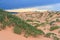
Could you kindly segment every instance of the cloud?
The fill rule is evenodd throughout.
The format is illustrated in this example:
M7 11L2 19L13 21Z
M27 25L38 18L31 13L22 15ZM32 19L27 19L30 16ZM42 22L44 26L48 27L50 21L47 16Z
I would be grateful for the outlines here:
M32 9L36 9L45 10L51 10L60 11L60 3L55 4L47 5L41 6L37 6L33 7L23 8L17 8L20 9L30 9L28 8Z
M45 10L60 10L60 3L56 3L58 4L54 4L42 6L31 7L34 8Z

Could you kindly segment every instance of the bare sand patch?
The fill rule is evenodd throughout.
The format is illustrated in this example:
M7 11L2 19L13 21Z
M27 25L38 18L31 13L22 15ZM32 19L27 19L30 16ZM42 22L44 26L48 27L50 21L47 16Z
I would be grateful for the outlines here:
M22 35L24 34L21 35L18 35L12 32L14 31L12 29L14 28L7 28L4 30L0 31L0 40L52 40L52 39L45 37L41 36L37 37L30 37L26 38Z

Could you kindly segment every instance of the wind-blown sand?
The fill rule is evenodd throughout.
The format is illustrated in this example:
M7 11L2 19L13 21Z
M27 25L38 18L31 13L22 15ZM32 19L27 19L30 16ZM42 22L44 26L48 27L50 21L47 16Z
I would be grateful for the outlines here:
M9 27L4 30L0 31L0 40L54 40L52 38L48 38L41 35L40 35L38 37L32 37L32 36L29 36L27 39L26 37L25 38L23 34L20 35L13 33L13 28L9 28ZM26 19L38 20L38 21L45 22L45 17L47 17L47 12L44 12L44 15L41 18L39 17L39 18L37 18L38 17L38 14L37 13L36 14L32 12L23 13L23 12L19 14L15 15L22 18L21 18L26 20ZM50 25L47 25L43 27L38 27L38 29L40 29L44 31L46 34L47 32L52 32L55 33L59 35L58 31L60 29L54 30L54 31L49 31ZM32 16L35 16L31 18L31 16L27 17L26 14L31 15L32 14ZM60 22L55 23L56 25L60 25ZM52 21L53 18L50 19ZM44 28L47 30L44 30ZM22 13L23 13L23 14ZM32 13L33 13L33 14ZM59 16L60 16L60 15ZM59 37L60 37L60 36Z
M4 30L0 31L0 40L52 40L52 39L41 36L37 37L30 37L26 38L22 35L24 34L21 35L18 35L12 32L14 31L12 29L14 28L7 28Z

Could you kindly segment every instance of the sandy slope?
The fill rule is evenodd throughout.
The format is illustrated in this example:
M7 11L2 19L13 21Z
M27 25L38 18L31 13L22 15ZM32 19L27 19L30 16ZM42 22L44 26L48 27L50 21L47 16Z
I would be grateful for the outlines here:
M18 35L13 33L12 28L7 28L4 30L0 31L0 40L52 40L52 39L41 36L37 37L36 38L32 37L25 38L23 35L22 33L22 35Z
M31 36L27 38L24 37L22 33L22 35L18 35L14 33L13 32L13 28L7 28L4 30L0 31L0 40L54 40L52 38L48 38L40 35L41 36L35 37L33 37ZM16 16L21 17L21 18L26 20L27 19L37 20L43 22L45 22L45 17L46 19L47 13L48 12L43 12L46 13L46 14L44 14L41 18L37 16L39 15L37 13L35 14L36 13L33 14L32 14L33 12L29 12L29 13L24 14L26 13L22 14L22 13L16 15ZM50 25L47 25L43 27L38 27L38 29L40 29L44 31L46 33L51 31L48 30L50 27ZM51 32L55 33L59 35L58 33L59 28L58 30L55 30ZM31 15L31 13L32 15L32 19L31 16L29 17L26 16L26 14ZM59 23L56 23L56 25L60 25L60 21ZM44 30L45 27L46 30ZM38 18L37 19L37 17L38 17ZM59 37L60 37L60 36L59 36Z
M16 15L17 16L25 20L28 20L29 19L29 20L33 20L34 22L30 22L30 24L34 25L34 23L43 23L43 22L46 22L46 18L48 18L49 15L48 15L49 13L46 11L45 12L42 12L44 14L40 17L40 13L39 12L22 12L22 13L19 13ZM58 33L60 29L54 30L54 31L51 31L49 30L51 26L52 25L47 24L43 26L36 27L39 29L43 30L45 33L49 33L50 32L50 33L54 33L57 34L57 36L60 38L60 34ZM49 22L54 21L57 19L57 17L60 17L60 15L57 15L57 14L53 14L53 16L51 18L49 18ZM55 25L60 26L60 22L56 22L54 23ZM45 37L43 37L43 39L41 38L41 40L50 40L50 39L45 39ZM38 21L38 22L35 22L35 21ZM38 40L37 38L36 40ZM29 22L28 22L29 23ZM52 39L51 40L52 40Z

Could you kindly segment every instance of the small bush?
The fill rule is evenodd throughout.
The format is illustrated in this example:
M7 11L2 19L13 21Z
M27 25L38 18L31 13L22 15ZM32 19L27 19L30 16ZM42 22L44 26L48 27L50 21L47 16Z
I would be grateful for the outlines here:
M56 22L60 22L60 20L58 19L56 19Z
M44 35L46 36L45 37L51 38L49 37L53 36L57 34L52 33L48 33Z
M52 26L51 28L50 26L50 31L52 31L60 28L59 26Z
M33 22L33 20L28 20L30 19L26 20L28 22Z
M41 23L40 26L45 26L45 23Z
M53 40L60 40L60 38L59 38L55 36L54 35Z
M22 29L21 31L20 27L16 26L15 28L14 26L14 33L19 34L21 34Z
M56 21L51 21L50 24L51 25Z
M38 23L36 23L35 27L39 27L41 25Z

